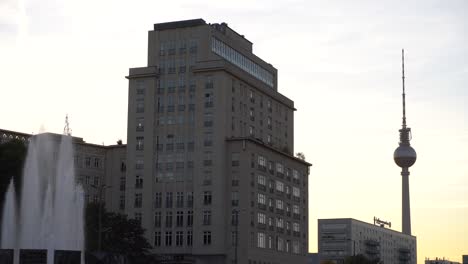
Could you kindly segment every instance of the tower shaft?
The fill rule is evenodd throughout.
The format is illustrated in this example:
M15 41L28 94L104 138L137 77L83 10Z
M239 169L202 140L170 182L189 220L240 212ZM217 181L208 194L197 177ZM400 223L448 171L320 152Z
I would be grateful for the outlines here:
M405 234L411 235L411 220L410 207L409 186L409 173L410 175L408 168L402 168L402 173L401 171L402 179L402 232Z

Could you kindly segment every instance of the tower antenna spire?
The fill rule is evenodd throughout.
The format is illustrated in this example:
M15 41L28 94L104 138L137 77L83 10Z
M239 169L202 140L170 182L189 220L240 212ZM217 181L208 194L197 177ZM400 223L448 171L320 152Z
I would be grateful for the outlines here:
M410 176L409 168L415 163L417 156L415 150L411 147L410 142L411 128L406 126L406 116L405 93L405 85L404 62L404 49L402 49L402 100L403 108L402 127L399 131L400 137L399 147L395 150L394 155L394 160L397 165L402 168L401 174L402 178L402 232L405 234L411 235L411 223L410 208L409 185L409 174Z
M68 115L67 113L65 120L65 124L63 132L64 135L71 136L71 131L72 131L69 125L68 116Z
M406 128L406 113L405 96L405 79L404 62L404 49L402 49L402 99L403 109L402 126L404 128Z

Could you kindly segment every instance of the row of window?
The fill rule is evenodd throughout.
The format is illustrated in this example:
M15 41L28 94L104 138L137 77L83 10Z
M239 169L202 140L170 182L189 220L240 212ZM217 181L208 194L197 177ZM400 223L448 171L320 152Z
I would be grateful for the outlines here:
M273 227L276 226L276 228L281 229L286 228L286 231L289 231L291 228L291 223L290 221L286 221L281 217L267 217L266 213L258 212L257 215L257 224L262 225L260 226L265 226L268 224L269 227ZM292 224L294 235L298 236L300 231L300 223L296 222L293 222ZM273 223L275 221L276 225Z
M186 206L189 207L193 207L193 203L194 199L193 192L189 192L185 194L183 193L185 192L176 192L176 207L180 208L185 206L184 205L184 201L186 202ZM174 205L173 200L173 196L174 198L173 192L166 192L165 194L164 192L165 206L167 208L172 208ZM157 208L162 208L163 204L163 193L161 192L156 192L154 198L154 207ZM203 204L206 205L211 205L212 201L212 195L211 191L204 191L203 194Z
M293 197L298 198L300 198L300 189L297 187L293 186L292 188L288 185L279 180L269 180L268 182L268 186L270 190L276 189L277 192L281 194L284 193L288 196L291 194L291 188ZM263 175L259 174L257 177L257 183L259 187L259 189L266 191L267 179L267 177Z
M171 55L176 55L176 53L180 55L183 55L187 53L187 48L190 54L191 53L196 53L198 48L198 44L196 40L193 39L189 40L182 39L177 41L174 40L162 42L159 43L160 46L159 53L160 56Z
M235 50L226 44L215 38L212 38L211 47L212 51L240 68L269 86L273 88L274 86L274 82L273 75L262 67L251 60L239 52Z
M158 231L154 233L154 247L158 247L165 246L167 247L172 246L184 246L184 244L188 246L192 246L193 242L193 232L191 231L183 232L185 231L178 231L174 232L175 234L175 243L173 243L173 238L174 236L172 231L168 231L164 233L164 237L162 236L162 232ZM203 235L202 240L203 245L212 245L212 236L211 231L203 231ZM161 240L164 238L165 241Z
M88 168L102 168L101 159L97 157L85 157L84 161L84 165L82 164L82 160L80 156L75 156L74 159L74 163L76 167L81 168L83 167Z
M262 248L275 249L278 251L292 252L294 254L300 254L300 242L296 240L290 241L292 240L287 240L283 238L280 236L276 236L273 242L273 236L268 236L264 233L262 232L258 232L257 235L257 247Z
M175 220L176 219L175 223L174 223L176 227L181 227L185 226L189 227L193 225L193 211L187 211L186 222L184 222L184 211L177 211ZM171 211L166 211L165 216L164 226L170 229L173 225L173 212ZM154 227L155 227L159 228L163 226L162 217L162 212L158 211L156 211L154 217ZM208 210L203 212L203 224L206 225L211 225L211 211Z
M267 159L263 156L259 155L258 157L257 164L259 169L264 171L268 170L271 174L275 174L275 170L277 176L282 177L286 176L287 180L288 178L289 180L292 175L292 181L295 183L300 184L301 180L301 175L299 171L294 169L285 168L285 167L282 163L271 161L267 161Z
M275 211L275 207L276 209L276 213L281 214L282 214L286 213L287 217L291 215L291 204L287 203L280 199L267 198L266 194L261 193L257 193L257 200L258 208L262 210L267 210L267 200L268 202L268 207L270 211ZM294 218L298 219L300 218L300 214L299 205L293 204L292 207L292 213Z

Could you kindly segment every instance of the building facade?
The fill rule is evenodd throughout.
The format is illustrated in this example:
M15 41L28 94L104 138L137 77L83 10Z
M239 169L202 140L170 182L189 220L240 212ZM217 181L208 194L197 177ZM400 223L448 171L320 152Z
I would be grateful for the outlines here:
M148 36L148 66L129 69L129 82L126 196L125 212L130 216L140 220L148 238L154 246L153 252L173 261L201 263L246 263L253 264L306 263L308 247L308 177L310 164L293 156L294 102L277 92L277 69L253 54L252 43L225 24L208 24L201 19L156 24Z
M371 260L379 260L383 263L390 263L394 264L401 263L417 264L417 254L416 237L379 226L348 218L341 219L318 219L318 250L320 262L330 260L336 263L344 263L345 258L351 256L361 254Z

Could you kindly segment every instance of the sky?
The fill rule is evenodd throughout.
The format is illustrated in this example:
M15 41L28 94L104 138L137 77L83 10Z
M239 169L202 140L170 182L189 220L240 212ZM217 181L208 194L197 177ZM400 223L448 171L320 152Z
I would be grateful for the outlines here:
M372 223L374 216L391 221L393 230L401 230L401 170L393 163L393 151L398 145L398 130L401 126L401 49L405 48L405 68L407 95L407 121L413 132L412 145L418 153L418 160L410 170L410 190L413 234L417 236L419 264L426 258L444 257L461 262L461 254L468 254L468 44L468 2L463 0L365 1L298 1L226 1L80 0L0 0L0 128L28 133L37 133L42 129L61 134L67 113L73 134L91 143L112 145L119 139L126 140L128 82L125 78L129 68L147 66L147 33L156 23L197 18L202 18L209 23L226 22L232 28L253 42L254 53L278 69L278 91L295 101L295 152L304 152L307 160L313 164L309 178L309 251L317 252L317 218L353 218Z

